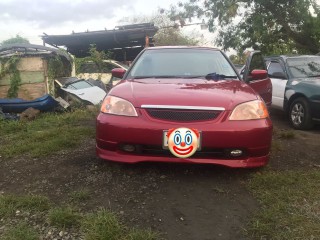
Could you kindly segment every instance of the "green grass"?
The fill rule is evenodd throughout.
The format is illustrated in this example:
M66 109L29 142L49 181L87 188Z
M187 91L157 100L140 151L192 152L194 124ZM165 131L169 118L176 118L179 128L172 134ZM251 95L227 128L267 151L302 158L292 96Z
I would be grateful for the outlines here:
M5 230L4 234L0 235L0 239L9 240L30 240L39 239L38 233L29 225L31 224L26 216L31 216L29 215L16 215L17 209L21 212L26 211L33 214L41 214L42 224L47 223L52 227L63 228L71 228L77 232L82 232L85 236L85 240L153 240L160 239L159 234L148 230L141 230L128 228L120 222L117 216L107 210L103 209L93 213L81 213L76 209L69 207L51 207L53 206L46 197L33 195L22 196L4 195L0 197L0 218L3 224L7 220L12 221L14 218L17 223L14 227ZM81 191L80 198L82 200L83 194ZM78 191L76 195L77 197L79 192ZM83 195L87 196L87 193Z
M69 207L64 207L60 208L54 208L49 211L48 216L49 221L51 225L58 227L67 228L74 226L79 226L81 221L82 216L71 208Z
M35 211L40 212L48 210L50 208L50 204L48 198L41 196L36 195L16 196L10 195L6 195L4 196L0 196L0 218L4 217L8 217L14 214L17 210L22 211Z
M259 174L255 174L251 180L249 186L261 205L259 211L251 222L247 230L247 234L253 239L320 239L320 171L292 171L278 172L265 170Z
M278 137L282 139L294 139L296 136L294 131L290 130L281 130L283 131L278 131Z
M82 189L78 191L74 191L70 193L69 197L72 202L82 202L88 200L90 197L90 193L89 191L85 189Z
M26 223L22 222L17 225L12 227L6 231L3 237L0 238L3 240L39 240L39 236L37 232L32 228L27 225Z
M81 110L79 109L72 112L60 113L52 113L42 114L35 120L31 122L9 121L0 121L0 151L2 156L8 158L23 155L30 155L33 157L37 157L49 155L61 150L75 147L84 139L88 137L94 137L95 131L94 124L89 124L95 121L94 120L96 113L88 110Z
M85 233L85 239L88 240L153 240L160 239L158 234L149 230L142 230L130 229L121 224L116 216L108 211L103 209L95 213L88 215L82 225L82 228Z
M88 240L118 240L122 238L124 226L119 222L116 216L108 211L104 210L101 210L96 213L88 215L84 222L83 223L83 229L85 233L85 239Z

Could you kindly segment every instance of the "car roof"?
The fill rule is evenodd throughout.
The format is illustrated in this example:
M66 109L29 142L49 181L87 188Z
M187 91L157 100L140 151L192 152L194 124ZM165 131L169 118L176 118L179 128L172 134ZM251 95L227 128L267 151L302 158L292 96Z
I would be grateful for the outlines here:
M281 59L286 60L292 58L298 58L313 57L320 57L317 55L301 55L295 54L289 55L289 54L287 55L275 55L267 56L266 55L265 60L269 60L283 58Z

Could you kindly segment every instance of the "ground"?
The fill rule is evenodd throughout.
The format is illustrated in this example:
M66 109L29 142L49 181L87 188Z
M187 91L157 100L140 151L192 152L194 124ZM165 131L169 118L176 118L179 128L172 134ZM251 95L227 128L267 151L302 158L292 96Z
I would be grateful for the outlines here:
M94 211L102 207L109 209L120 217L121 221L128 226L138 228L148 228L161 233L162 238L172 240L232 240L247 239L246 230L248 222L254 213L259 210L260 204L248 189L248 179L259 171L270 170L284 171L298 169L317 169L320 165L319 154L320 156L319 126L311 131L296 131L291 129L283 113L276 111L272 111L272 116L275 132L272 157L268 166L264 168L254 169L231 169L217 166L145 163L132 165L107 162L99 159L95 156L94 139L90 138L83 142L80 147L72 150L66 150L45 158L16 157L9 160L2 156L0 160L0 191L2 195L11 194L19 195L30 194L37 194L49 197L50 201L56 204L67 204L70 200L70 193L87 191L88 197L79 203L80 208L87 212ZM45 239L51 239L44 232ZM49 231L46 227L42 231Z

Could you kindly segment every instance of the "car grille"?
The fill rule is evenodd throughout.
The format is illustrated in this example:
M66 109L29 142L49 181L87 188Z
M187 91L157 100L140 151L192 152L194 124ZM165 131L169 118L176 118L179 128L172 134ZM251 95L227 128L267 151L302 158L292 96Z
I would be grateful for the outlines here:
M179 122L184 122L203 121L212 120L216 119L221 112L222 111L217 111L189 110L188 110L166 109L148 109L146 110L148 114L148 115L152 117L152 118L170 121Z
M238 159L238 157L231 157L228 153L228 149L220 148L204 148L200 150L202 151L196 151L195 154L190 157L191 158L195 159L199 158L218 159ZM172 153L167 149L163 149L162 146L148 145L135 145L136 150L131 154L135 154L147 156L154 156L169 157L173 157ZM242 158L246 156L246 153L240 157Z

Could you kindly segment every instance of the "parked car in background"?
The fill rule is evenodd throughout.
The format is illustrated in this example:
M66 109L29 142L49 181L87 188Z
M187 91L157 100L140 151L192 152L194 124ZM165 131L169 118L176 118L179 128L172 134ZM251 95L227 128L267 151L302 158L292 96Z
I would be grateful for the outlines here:
M271 82L267 75L264 60L259 52L253 52L248 59L242 80L237 71L223 52L213 48L189 47L155 47L145 49L140 53L127 72L122 67L112 70L113 76L124 79L109 92L102 104L100 113L97 118L96 141L96 149L98 157L108 160L131 163L147 161L217 164L232 167L259 167L268 163L272 134L272 125L266 105L271 103ZM196 150L192 156L186 157L178 157L172 153L170 142L170 136L174 136L174 142L173 150L182 155L188 150ZM186 130L186 136L179 134L178 128L188 129L195 134L191 136ZM191 145L194 138L198 139L196 146ZM174 129L174 135L170 135Z
M266 57L265 60L267 64L268 74L272 82L273 87L272 102L272 107L280 109L286 112L288 115L293 128L304 130L311 129L317 121L320 121L320 56L309 55L289 56L282 55L280 56L276 56Z
M108 90L112 88L113 86L117 84L120 79L113 77L111 71L115 68L121 68L127 70L128 66L120 62L113 60L104 60L103 65L101 71L99 68L95 63L91 61L85 62L81 62L81 66L77 66L77 72L76 77L80 78L81 79L93 79L97 80L98 79L102 81L106 86Z

